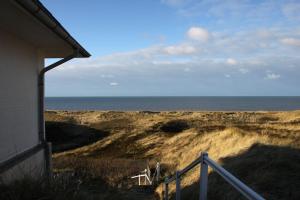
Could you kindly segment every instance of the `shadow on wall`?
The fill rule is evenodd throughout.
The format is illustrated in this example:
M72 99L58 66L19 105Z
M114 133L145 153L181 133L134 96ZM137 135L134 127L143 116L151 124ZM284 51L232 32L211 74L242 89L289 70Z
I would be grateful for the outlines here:
M300 150L288 147L284 147L258 144L254 144L245 152L239 155L221 159L222 166L259 194L268 199L276 200L283 199L296 200L300 199L300 154ZM216 173L213 172L209 174L208 181L208 199L213 200L232 200L245 199L242 195L237 192L233 187L226 182ZM198 182L182 189L182 199L199 199L199 182ZM171 199L175 199L175 195L174 193Z
M93 143L105 137L109 134L109 132L92 128L87 126L75 124L70 122L48 122L50 121L46 122L46 137L47 141L51 142L53 146L53 152L59 152L76 148Z

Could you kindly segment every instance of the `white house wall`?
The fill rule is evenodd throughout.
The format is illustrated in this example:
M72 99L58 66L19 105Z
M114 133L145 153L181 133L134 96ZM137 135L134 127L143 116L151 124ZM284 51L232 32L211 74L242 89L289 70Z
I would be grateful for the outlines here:
M43 65L43 60L39 55L35 47L0 29L0 163L25 150L30 148L38 144L38 89L37 85L38 81L38 71ZM36 158L34 162L29 164L30 166L41 165L41 163L36 161L36 159L44 160L42 154L40 154L40 158ZM42 166L34 166L38 168Z
M1 174L0 178L1 183L8 183L14 180L25 178L29 178L38 179L44 175L45 174L44 161L44 151L40 151L35 154L24 161L6 171L4 172L6 173Z

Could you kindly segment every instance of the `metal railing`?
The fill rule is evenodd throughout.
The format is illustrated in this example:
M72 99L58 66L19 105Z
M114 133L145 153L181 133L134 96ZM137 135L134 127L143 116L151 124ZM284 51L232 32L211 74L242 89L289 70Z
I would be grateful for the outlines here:
M144 177L144 185L147 185L147 180L150 186L151 185L154 183L156 177L156 182L158 182L160 177L160 164L161 163L157 162L154 174L153 174L151 179L151 171L148 165L146 170L145 168L145 170L140 173L143 173L135 176L132 176L131 179L135 179L138 178L138 185L141 185L141 177Z
M146 169L140 173L143 173L135 176L132 176L131 179L135 179L138 178L138 184L140 187L141 183L141 177L144 177L144 185L147 185L147 180L150 186L151 184L152 186L152 180L151 182L149 175L148 177L147 169Z
M202 200L207 200L207 195L208 173L208 166L209 166L216 172L226 181L242 194L245 197L250 200L264 200L264 198L262 197L242 182L211 159L209 158L207 153L203 152L200 156L189 165L182 170L180 171L176 171L176 175L170 178L166 178L164 185L164 200L168 200L169 198L168 190L168 186L171 182L176 181L176 200L180 200L181 196L180 181L181 176L183 175L192 169L199 164L200 164L200 190L199 199Z

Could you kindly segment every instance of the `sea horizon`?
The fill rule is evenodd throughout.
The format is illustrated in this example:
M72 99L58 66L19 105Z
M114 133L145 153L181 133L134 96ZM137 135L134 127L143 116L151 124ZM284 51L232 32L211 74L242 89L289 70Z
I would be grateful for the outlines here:
M115 111L279 111L300 110L300 96L108 96L98 97L94 96L76 97L77 96L69 97L45 97L46 110L92 110Z
M97 97L101 98L106 97L300 97L300 95L148 95L136 95L138 96L130 95L115 96L111 95L113 96L45 96L45 98L69 98L78 97L82 98L89 97Z

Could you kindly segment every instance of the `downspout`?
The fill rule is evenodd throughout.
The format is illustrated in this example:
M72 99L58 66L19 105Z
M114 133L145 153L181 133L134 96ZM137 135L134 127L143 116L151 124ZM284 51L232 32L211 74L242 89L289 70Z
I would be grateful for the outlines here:
M38 79L38 119L39 127L38 125L39 133L39 143L45 146L44 149L45 157L46 173L49 178L51 178L52 174L51 153L52 155L51 144L52 143L47 143L46 139L45 130L45 121L44 114L45 108L44 104L45 90L45 73L68 61L76 57L78 57L80 51L76 50L75 49L74 53L50 65L42 69L39 74Z

